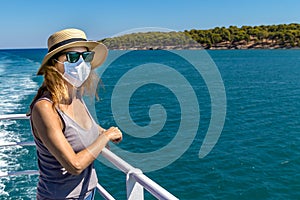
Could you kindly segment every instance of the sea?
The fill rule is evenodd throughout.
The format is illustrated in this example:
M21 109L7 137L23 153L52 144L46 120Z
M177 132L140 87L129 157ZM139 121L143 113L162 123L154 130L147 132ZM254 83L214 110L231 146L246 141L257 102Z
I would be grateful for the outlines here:
M123 141L118 144L110 144L111 150L132 165L141 169L146 175L178 198L187 200L210 199L246 200L285 199L300 199L300 49L284 49L280 50L163 50L109 51L109 58L96 72L102 80L97 92L99 98L91 101L89 105L91 112L99 124L105 128L117 125L123 133ZM29 112L29 105L44 78L36 75L37 70L47 50L43 49L1 49L0 54L0 114L20 114ZM37 169L37 160L35 146L19 146L0 147L0 172L8 172ZM20 175L0 178L0 199L35 199L38 175ZM105 188L117 199L126 199L126 175L98 158L95 162L95 166L100 184ZM23 120L0 120L0 144L10 142L33 141L28 119ZM145 191L145 199L155 199L149 192ZM98 193L95 199L103 199Z

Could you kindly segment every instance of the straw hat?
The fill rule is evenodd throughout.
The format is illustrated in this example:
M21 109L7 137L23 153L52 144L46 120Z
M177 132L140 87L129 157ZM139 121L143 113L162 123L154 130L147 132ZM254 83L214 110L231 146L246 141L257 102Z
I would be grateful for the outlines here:
M105 60L107 56L107 49L105 45L101 43L94 41L88 41L86 36L84 32L81 30L71 28L73 29L65 29L57 32L52 35L48 38L48 52L44 58L40 67L38 70L37 75L43 75L45 66L47 66L48 62L49 59L57 53L58 53L68 48L75 47L87 47L89 51L94 51L95 53L94 57L91 63L92 69L93 69L101 65Z

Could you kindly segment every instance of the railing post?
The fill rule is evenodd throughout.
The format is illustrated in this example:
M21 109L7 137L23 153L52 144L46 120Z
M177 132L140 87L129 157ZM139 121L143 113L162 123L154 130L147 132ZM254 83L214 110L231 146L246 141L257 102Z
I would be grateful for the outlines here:
M133 175L134 174L142 174L142 172L140 169L136 169L136 168L129 171L126 176L126 181L127 199L130 200L144 200L144 190L142 185L136 181Z

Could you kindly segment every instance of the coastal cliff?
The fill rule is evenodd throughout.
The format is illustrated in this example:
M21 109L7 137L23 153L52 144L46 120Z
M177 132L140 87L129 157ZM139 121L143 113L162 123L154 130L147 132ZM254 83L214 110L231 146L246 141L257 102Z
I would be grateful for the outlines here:
M106 38L101 41L110 49L133 50L146 50L169 49L283 49L300 48L300 24L292 23L294 24L290 24L251 26L243 26L239 28L235 26L231 26L227 28L223 27L218 27L206 30L198 30L194 29L181 32L146 32L134 33L112 38Z

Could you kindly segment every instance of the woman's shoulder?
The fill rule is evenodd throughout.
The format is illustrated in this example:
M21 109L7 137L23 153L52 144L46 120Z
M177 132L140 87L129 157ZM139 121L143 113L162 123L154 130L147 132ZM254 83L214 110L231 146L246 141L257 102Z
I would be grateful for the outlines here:
M33 109L33 108L37 102L42 101L44 100L49 102L52 103L52 99L50 93L47 91L38 91L37 95L35 97L32 102L30 106L31 109Z
M47 99L38 99L40 100L36 101L32 108L32 114L37 113L37 112L40 113L45 113L45 114L49 113L49 114L53 112L54 111L53 108L53 103Z
M34 121L38 122L39 125L44 124L58 124L62 127L63 127L58 113L53 105L53 103L52 102L45 99L40 99L42 100L37 101L34 105L31 112L31 118L34 123Z
M40 100L36 101L33 107L34 108L48 109L51 108L52 110L53 102L48 99L38 99Z

